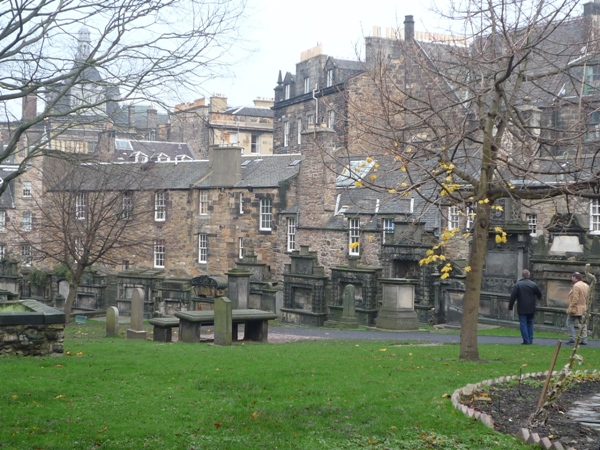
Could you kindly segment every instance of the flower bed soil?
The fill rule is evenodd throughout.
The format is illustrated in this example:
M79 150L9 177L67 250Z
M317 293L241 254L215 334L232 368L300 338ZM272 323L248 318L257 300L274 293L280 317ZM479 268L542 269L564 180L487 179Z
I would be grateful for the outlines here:
M478 394L469 397L461 396L461 403L480 412L490 415L493 419L495 430L508 434L515 435L523 428L527 428L532 432L549 438L552 442L559 441L565 449L572 448L579 450L598 450L600 446L600 430L583 425L567 416L566 412L574 407L574 402L587 399L600 392L600 381L583 381L570 386L559 398L557 408L551 411L545 427L528 428L528 419L535 410L542 390L542 382L533 384L524 382L520 384L501 384L490 386L485 390L489 401L477 400Z

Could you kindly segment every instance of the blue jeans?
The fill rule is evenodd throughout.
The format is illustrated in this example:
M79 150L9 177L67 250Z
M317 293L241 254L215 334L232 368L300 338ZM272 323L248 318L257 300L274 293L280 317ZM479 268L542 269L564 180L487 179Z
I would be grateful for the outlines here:
M533 335L534 313L530 314L519 314L520 331L522 336L523 342L525 344L532 344L533 340Z
M567 319L566 323L568 330L570 342L575 342L576 335L575 328L576 327L579 329L581 326L583 318L582 316L575 316L567 315ZM582 334L580 342L586 344L587 342L587 325L585 325Z

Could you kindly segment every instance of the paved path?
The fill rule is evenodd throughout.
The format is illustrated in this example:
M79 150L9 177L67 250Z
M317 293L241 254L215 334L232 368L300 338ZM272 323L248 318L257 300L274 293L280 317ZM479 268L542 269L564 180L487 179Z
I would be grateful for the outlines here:
M359 330L351 330L324 328L315 328L298 326L294 327L276 326L269 326L269 335L273 334L294 337L298 337L320 339L350 339L375 340L415 341L441 343L460 343L460 336L458 333L454 334L450 334L438 331L385 331L373 329ZM521 344L522 340L521 337L485 336L478 336L478 344ZM534 345L556 346L557 339L541 338L534 338ZM600 341L588 340L588 347L600 348ZM565 335L562 340L565 347L569 336Z

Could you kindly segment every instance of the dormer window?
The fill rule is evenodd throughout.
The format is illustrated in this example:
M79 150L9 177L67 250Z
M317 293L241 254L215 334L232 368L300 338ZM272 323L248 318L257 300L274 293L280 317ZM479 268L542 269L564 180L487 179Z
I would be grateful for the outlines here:
M326 87L330 87L333 85L333 81L334 73L333 69L328 69L326 73Z
M304 80L304 93L306 94L310 92L310 77L305 77Z
M148 162L148 156L145 154L141 152L135 152L134 155L134 162L138 163L139 162L143 163Z
M290 84L286 84L284 87L284 100L290 99L291 95L291 86Z

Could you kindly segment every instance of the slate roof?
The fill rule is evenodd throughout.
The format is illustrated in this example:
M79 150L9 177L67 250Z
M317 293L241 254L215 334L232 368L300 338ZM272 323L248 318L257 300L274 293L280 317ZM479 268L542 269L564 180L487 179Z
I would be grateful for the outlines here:
M242 107L228 108L220 113L242 116L260 117L267 118L273 118L275 113L269 108L265 107L243 106Z
M242 155L242 177L241 181L234 185L235 188L270 188L279 186L280 183L297 175L299 170L299 164L291 165L296 161L301 161L304 157L299 154L278 154L276 155ZM209 175L197 183L195 187L204 188L210 188L212 184L211 176ZM209 161L204 161L207 165Z
M193 151L187 143L168 142L156 141L142 141L123 139L116 139L116 143L115 156L119 161L143 162L144 158L139 157L143 154L150 160L157 160L160 158L169 158L170 161L194 159Z
M326 225L327 228L343 228L347 226L344 222L344 216L351 217L355 215L372 216L366 227L368 229L376 226L377 217L383 216L399 218L404 217L409 221L425 222L425 229L432 230L439 228L439 207L428 203L423 198L434 197L428 193L433 187L427 185L420 187L421 196L414 193L404 197L401 193L389 192L393 189L398 189L402 182L406 181L406 174L398 169L398 163L394 161L394 157L389 155L374 155L372 164L367 164L367 157L354 157L341 161L336 170L340 175L346 167L353 161L364 161L368 172L362 173L361 183L366 187L360 187L353 183L340 183L336 190L339 195L337 203L338 214L331 217ZM377 176L376 180L370 180L371 176Z
M235 186L237 187L277 187L280 183L297 175L299 171L299 164L290 165L296 161L301 161L304 157L299 154L284 154L280 155L248 156L242 156L242 161L250 159L250 163L242 167L242 181Z
M78 190L96 190L100 189L115 190L171 190L195 188L212 188L210 164L209 160L195 160L193 161L134 163L129 162L119 163L110 163L83 165L77 171L76 179L82 183ZM251 162L242 167L242 180L233 187L237 188L268 188L277 187L280 183L297 175L299 168L298 164L290 165L293 161L302 159L301 155L288 154L286 155L268 155L252 157L243 157L242 161L247 160Z

